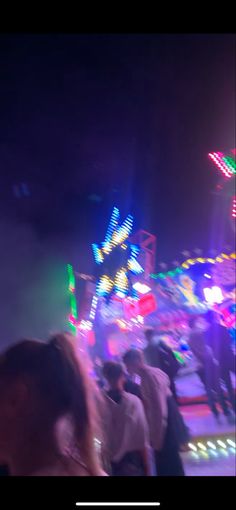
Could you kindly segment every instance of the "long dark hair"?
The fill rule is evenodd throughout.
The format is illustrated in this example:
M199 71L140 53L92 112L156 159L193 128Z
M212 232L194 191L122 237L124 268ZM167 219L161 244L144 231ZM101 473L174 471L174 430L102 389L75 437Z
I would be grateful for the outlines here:
M1 358L0 370L0 374L10 377L24 376L29 378L34 381L36 387L42 397L49 405L52 420L55 424L58 419L64 416L70 416L73 426L73 435L76 448L77 447L81 457L91 475L99 475L101 472L95 446L94 427L94 414L92 398L92 383L89 379L81 361L76 354L72 343L74 340L69 335L63 334L58 334L51 337L47 343L34 340L24 340L7 350Z

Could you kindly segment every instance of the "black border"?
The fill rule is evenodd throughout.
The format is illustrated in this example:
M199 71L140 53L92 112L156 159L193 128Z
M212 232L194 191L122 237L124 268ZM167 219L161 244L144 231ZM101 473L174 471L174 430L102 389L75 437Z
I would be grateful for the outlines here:
M125 502L123 501L141 502L145 501L160 502L160 510L189 509L197 508L204 509L224 509L233 508L235 499L234 482L234 477L194 477L168 478L148 477L140 479L134 478L104 477L100 478L84 477L40 477L36 478L2 477L0 481L0 491L1 507L5 510L12 509L33 510L37 509L46 510L55 510L59 509L68 510L76 509L75 502L93 501L98 502L109 501Z

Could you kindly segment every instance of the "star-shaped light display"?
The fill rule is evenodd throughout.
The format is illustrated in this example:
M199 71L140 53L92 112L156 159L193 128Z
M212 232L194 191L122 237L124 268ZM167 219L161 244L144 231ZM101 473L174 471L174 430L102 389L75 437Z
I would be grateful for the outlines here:
M114 207L109 224L105 239L106 240L99 245L94 243L92 246L94 257L97 264L103 267L106 263L108 259L116 249L125 250L126 254L125 261L121 267L115 268L115 273L114 275L103 273L98 279L96 291L98 296L108 296L113 292L119 297L123 298L129 294L129 272L136 275L142 273L143 269L136 259L141 249L136 245L127 241L132 231L133 225L133 218L130 214L121 225L119 222L120 213L118 208Z

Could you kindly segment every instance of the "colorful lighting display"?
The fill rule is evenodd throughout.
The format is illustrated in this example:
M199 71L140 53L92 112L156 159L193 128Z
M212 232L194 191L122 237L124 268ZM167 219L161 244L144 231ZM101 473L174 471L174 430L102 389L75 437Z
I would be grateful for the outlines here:
M118 297L123 298L129 294L129 281L128 274L130 272L136 275L143 273L143 269L137 260L140 249L137 245L132 244L127 241L132 231L133 225L133 217L129 214L120 226L119 221L120 214L118 208L114 207L105 237L105 241L100 244L93 244L92 248L96 264L103 266L116 248L127 251L126 259L126 263L123 263L122 267L118 267L115 272L115 275L103 274L98 279L96 290L97 296L102 297L108 297L113 291Z
M222 253L215 258L205 257L206 258L201 257L201 258L188 259L175 269L171 271L165 272L167 273L162 272L155 274L150 274L150 277L154 279L171 277L184 272L184 269L188 269L193 265L201 263L204 264L211 263L209 264L214 264L218 262L220 263L224 261L225 260L231 260L229 259L235 260L236 258L236 253L234 252L230 254L228 254Z
M231 167L224 161L224 156L222 153L218 152L212 152L214 153L209 153L209 156L219 169L226 178L231 178L233 174Z
M212 454L217 457L219 453L224 455L226 454L227 455L229 451L235 455L236 451L236 446L235 441L229 438L223 440L221 439L214 439L216 438L206 441L200 441L202 442L192 443L188 443L188 447L195 455L200 453L201 455L204 454Z
M236 154L236 150L234 149L230 152L232 152L232 156L227 156L220 152L214 152L207 154L213 162L214 162L225 178L225 179L229 181L236 176L236 162L235 158ZM232 218L234 220L236 217L236 204L235 197L233 197L232 205L230 205L231 210L230 213L230 219ZM223 189L222 183L217 185L217 189ZM232 227L235 232L235 222L231 221Z
M73 335L76 335L77 331L77 321L78 319L77 306L75 294L75 277L74 273L73 268L70 264L67 265L68 283L68 289L70 300L70 313L68 318L68 322L70 330Z

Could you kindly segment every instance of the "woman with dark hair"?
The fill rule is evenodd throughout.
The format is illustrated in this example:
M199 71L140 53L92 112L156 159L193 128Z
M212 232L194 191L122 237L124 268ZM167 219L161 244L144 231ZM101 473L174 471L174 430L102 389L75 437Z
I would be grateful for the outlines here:
M125 391L124 388L126 377L123 367L120 363L109 361L104 364L103 373L105 378L108 382L109 386L107 393L107 405L110 412L106 429L107 433L107 443L109 448L112 471L112 476L147 476L151 474L149 458L149 438L148 427L142 403L138 397Z
M95 445L95 432L90 397L94 396L90 387L90 383L76 355L69 335L60 334L52 337L48 343L31 340L25 340L7 350L0 358L0 463L7 463L11 475L38 476L96 476L103 475Z

